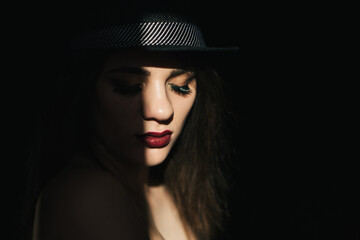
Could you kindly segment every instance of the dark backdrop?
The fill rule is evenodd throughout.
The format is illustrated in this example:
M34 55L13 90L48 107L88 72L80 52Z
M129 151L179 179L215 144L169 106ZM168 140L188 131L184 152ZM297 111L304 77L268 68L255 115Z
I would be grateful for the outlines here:
M239 128L234 130L234 137L240 156L234 169L235 181L230 200L231 218L226 222L227 235L222 239L255 239L272 238L301 239L359 239L359 204L357 176L353 163L357 160L350 152L356 146L346 135L353 131L351 113L339 99L340 90L336 88L337 79L326 66L327 51L323 51L327 43L322 41L321 33L326 25L326 21L316 18L322 12L310 6L236 3L228 0L211 3L196 3L189 1L173 2L178 6L197 16L209 45L240 46L240 58L220 67L230 89L230 96L235 104ZM3 118L6 143L3 161L11 164L4 172L11 173L5 182L9 187L9 231L15 230L20 217L21 201L24 196L26 177L26 159L36 117L46 102L54 83L53 78L60 60L61 42L77 29L77 23L87 24L83 17L94 12L97 4L85 5L52 1L46 4L31 3L14 5L10 8L8 33L3 36L9 41L6 49L10 54L4 58L7 64L3 82L4 111Z

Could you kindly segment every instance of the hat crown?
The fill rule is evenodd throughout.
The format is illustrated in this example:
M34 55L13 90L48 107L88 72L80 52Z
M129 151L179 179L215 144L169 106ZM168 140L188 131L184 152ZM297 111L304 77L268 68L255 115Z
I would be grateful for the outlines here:
M208 47L205 43L202 32L198 26L185 16L166 12L144 12L146 13L131 15L127 14L114 16L114 14L110 14L105 17L95 29L86 32L69 42L67 46L70 51L88 51L93 52L99 50L120 50L137 49L155 51L204 51L208 52L229 51L237 51L237 48L228 48Z
M180 16L172 14L153 13L151 14L145 14L136 18L117 25L108 26L90 32L80 36L71 43L72 47L76 49L120 49L141 47L142 48L153 48L155 47L159 49L164 48L168 49L169 47L178 48L192 48L197 49L206 47L202 34L199 28L186 19Z

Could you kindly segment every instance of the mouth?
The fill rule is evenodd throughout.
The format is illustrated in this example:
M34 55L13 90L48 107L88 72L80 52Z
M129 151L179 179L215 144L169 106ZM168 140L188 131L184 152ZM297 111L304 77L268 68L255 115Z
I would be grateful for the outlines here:
M147 147L152 148L161 148L166 146L170 143L171 139L172 132L170 130L166 130L162 132L148 132L142 135L137 135L138 139Z

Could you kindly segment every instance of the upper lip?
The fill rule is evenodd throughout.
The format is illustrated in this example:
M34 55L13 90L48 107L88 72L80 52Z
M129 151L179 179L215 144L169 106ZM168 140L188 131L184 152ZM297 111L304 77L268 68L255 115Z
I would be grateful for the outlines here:
M141 136L147 136L160 137L164 136L168 134L172 134L172 131L168 130L166 130L162 132L147 132Z

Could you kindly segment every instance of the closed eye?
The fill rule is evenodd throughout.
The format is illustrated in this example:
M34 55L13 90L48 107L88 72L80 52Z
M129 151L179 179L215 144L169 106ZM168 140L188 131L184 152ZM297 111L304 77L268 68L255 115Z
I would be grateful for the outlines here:
M189 88L188 84L187 84L183 86L178 86L174 84L169 84L171 88L171 90L182 96L187 95L188 95L193 91Z
M130 86L126 85L116 84L114 90L114 92L116 92L120 94L127 95L135 95L141 92L142 88L142 85L140 84L138 84Z

